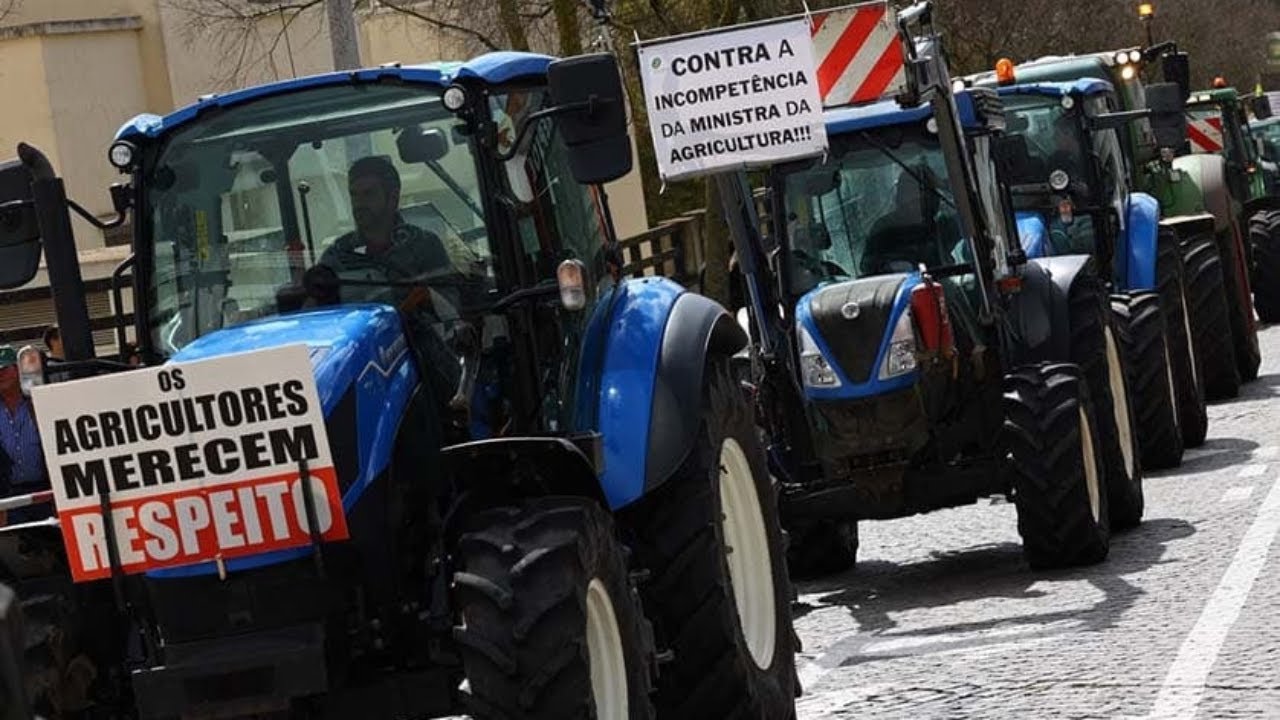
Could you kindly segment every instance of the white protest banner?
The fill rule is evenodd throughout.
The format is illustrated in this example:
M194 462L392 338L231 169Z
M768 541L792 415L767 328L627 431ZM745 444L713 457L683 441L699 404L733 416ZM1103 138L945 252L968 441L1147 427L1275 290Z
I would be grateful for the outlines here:
M347 539L348 532L310 360L303 344L36 387L32 397L73 579L78 582L108 577L111 573L100 491L107 488L116 548L122 571L131 573L249 555L303 545L311 541L300 463L306 463L318 534L326 541Z
M827 144L815 68L809 20L798 18L646 43L639 47L639 62L659 172L665 181L729 169L760 166L825 153Z

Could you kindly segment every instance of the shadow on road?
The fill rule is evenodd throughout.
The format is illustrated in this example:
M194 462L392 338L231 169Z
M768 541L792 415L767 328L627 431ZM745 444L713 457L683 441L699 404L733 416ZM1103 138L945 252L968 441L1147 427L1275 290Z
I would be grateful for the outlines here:
M1212 472L1249 462L1252 454L1260 445L1255 441L1239 438L1210 438L1201 446L1185 454L1181 466L1169 470L1145 472L1147 477L1156 478L1168 478Z
M797 618L821 606L845 606L860 626L854 643L869 647L889 637L902 651L849 653L849 664L997 642L1070 632L1104 630L1115 625L1145 592L1124 578L1162 562L1168 543L1188 537L1196 531L1190 523L1179 519L1158 517L1131 531L1113 536L1109 560L1095 566L1064 571L1034 572L1027 567L1018 544L1004 543L933 554L929 559L903 564L874 561L859 564L855 571L798 586L801 593L812 600L814 594L822 594L816 602L796 604ZM1053 592L1052 585L1039 584L1085 580L1104 595L1089 607L1009 614L1007 604L991 618L932 626L899 632L895 614L918 609L932 609L997 598L1034 601Z
M1260 375L1256 380L1240 385L1240 397L1213 401L1209 403L1211 406L1226 405L1242 401L1257 400L1264 400L1280 396L1280 374L1272 373L1273 374Z

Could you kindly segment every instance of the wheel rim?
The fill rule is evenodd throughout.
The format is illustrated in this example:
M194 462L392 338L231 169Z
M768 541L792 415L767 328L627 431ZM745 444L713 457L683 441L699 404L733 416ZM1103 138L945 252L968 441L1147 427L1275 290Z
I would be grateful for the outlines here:
M727 564L741 631L751 657L759 668L767 670L772 664L775 649L777 625L772 559L766 530L751 466L739 443L734 438L725 438L721 451L719 492L723 518L722 522Z
M1170 403L1173 421L1175 429L1180 431L1179 402L1176 385L1173 375L1172 364L1166 341L1164 352L1166 376L1169 391Z
M1091 514L1095 523L1099 523L1101 515L1099 474L1090 422L1084 409L1080 407L1079 414L1084 476Z
M1193 388L1199 389L1200 385L1195 347L1190 320L1190 306L1186 299L1185 287L1181 288L1183 304L1182 320L1184 325L1184 332L1186 340L1187 351L1193 383Z
M586 634L591 687L598 720L626 720L629 715L627 677L622 639L613 605L608 590L600 579L591 579L587 589L587 607Z
M1110 327L1106 327L1105 331L1108 372L1113 412L1125 470L1129 478L1134 477L1136 467L1135 462L1132 429L1130 423L1128 399L1123 377L1123 368L1120 362L1118 350Z

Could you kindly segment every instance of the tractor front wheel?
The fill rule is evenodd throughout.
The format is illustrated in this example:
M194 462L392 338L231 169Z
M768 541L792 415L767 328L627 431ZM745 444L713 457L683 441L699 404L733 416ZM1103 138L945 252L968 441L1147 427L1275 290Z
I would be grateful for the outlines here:
M637 539L636 565L651 571L651 579L642 586L643 603L654 622L659 646L672 651L674 657L660 672L656 700L659 716L677 718L793 718L796 688L793 633L790 617L790 588L774 489L749 403L732 378L727 360L717 358L706 366L701 423L693 448L679 470L629 512L625 520Z
M652 631L643 614L638 594L630 583L623 548L616 538L611 516L594 501L568 497L546 497L515 507L500 507L478 513L457 544L460 568L454 575L453 594L463 623L453 632L460 649L470 689L464 696L470 715L478 720L506 718L606 720L653 719L650 673L654 659Z
M1280 211L1265 211L1254 214L1250 219L1249 240L1252 248L1254 277L1252 285L1255 309L1260 320L1266 323L1280 322Z
M1187 298L1195 351L1199 360L1206 398L1213 401L1238 397L1241 381L1231 329L1230 315L1224 282L1224 268L1216 243L1209 236L1190 237L1182 243L1187 282Z
M1135 417L1143 468L1171 468L1181 464L1183 452L1183 433L1179 423L1177 393L1160 297L1154 293L1138 293L1112 296L1112 311L1117 321L1116 328L1127 360L1129 385L1133 394ZM1129 524L1116 516L1118 502L1113 504L1114 527L1118 529Z
M1105 473L1088 385L1076 365L1057 363L1044 363L1020 367L1005 378L1003 444L1008 454L1007 467L1018 516L1018 529L1023 541L1024 554L1032 568L1041 569L1093 564L1102 561L1108 555L1110 538Z

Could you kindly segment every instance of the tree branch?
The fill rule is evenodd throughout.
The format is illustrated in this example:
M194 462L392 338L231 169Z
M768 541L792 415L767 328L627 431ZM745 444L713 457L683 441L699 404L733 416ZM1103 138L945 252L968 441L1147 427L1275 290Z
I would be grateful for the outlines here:
M477 30L429 16L419 11L410 8L399 2L394 2L390 0L381 0L381 5L389 9L425 23L437 28L469 37L481 43L488 50L498 50L500 46L488 36Z

